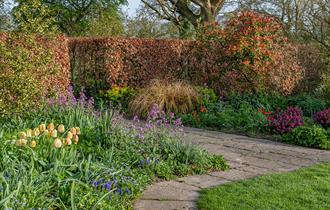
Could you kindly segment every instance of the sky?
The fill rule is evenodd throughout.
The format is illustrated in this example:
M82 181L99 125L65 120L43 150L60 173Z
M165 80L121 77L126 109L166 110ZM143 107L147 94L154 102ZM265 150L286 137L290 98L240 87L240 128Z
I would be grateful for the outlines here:
M123 8L124 11L127 11L130 16L133 16L134 15L136 10L141 3L141 1L139 0L128 0L128 5L124 7Z

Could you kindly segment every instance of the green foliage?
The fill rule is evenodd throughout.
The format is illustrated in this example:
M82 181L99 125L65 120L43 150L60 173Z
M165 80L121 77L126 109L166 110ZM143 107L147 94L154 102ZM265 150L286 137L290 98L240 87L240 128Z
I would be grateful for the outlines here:
M287 101L287 97L284 97L279 94L275 92L266 93L262 92L253 94L245 93L240 94L233 92L226 97L226 99L227 103L231 105L236 109L239 107L242 102L246 102L252 106L256 109L261 108L263 108L268 111L273 111L277 109L278 108L283 109L287 107L288 106Z
M330 136L327 135L327 131L324 129L315 125L311 126L313 127L306 127L304 126L295 128L292 132L283 136L283 141L286 142L299 145L308 147L312 147L324 149L330 149Z
M122 111L127 112L128 112L128 106L131 101L136 94L136 92L133 88L127 87L115 87L107 91L101 91L100 94L100 98L105 101L108 105L113 106L119 108L121 108Z
M198 87L196 88L200 96L201 100L200 104L205 105L213 103L217 103L219 100L219 95L218 97L214 90L215 89L203 87Z
M19 31L31 33L43 34L52 33L57 31L57 27L55 24L55 15L54 11L49 8L42 3L42 0L16 0L18 4L15 8L13 13L14 19L18 26Z
M158 164L157 164L155 168L157 176L160 178L167 180L170 180L173 176L173 172L171 168L167 163L162 162Z
M89 27L88 30L85 35L88 36L94 37L101 36L123 36L124 34L124 27L122 19L116 8L110 7L111 8L107 8L102 11L100 11L99 17L91 22Z
M288 105L298 107L303 111L303 115L309 117L311 117L314 113L322 110L326 108L327 108L327 101L322 99L316 98L308 94L302 94L300 95L288 98Z
M78 1L56 0L16 0L17 5L14 9L14 15L16 23L18 23L20 30L41 33L57 30L68 35L77 36L89 34L92 35L113 35L113 33L122 33L123 29L120 18L119 20L119 6L126 3L126 0L97 0L93 1L85 0ZM112 21L110 23L112 27L105 25L107 21Z
M327 69L327 73L326 71L322 76L322 78L319 89L318 90L319 94L325 97L326 98L330 98L330 72L329 74L330 70L330 65Z
M45 90L43 84L53 75L57 73L57 66L52 65L54 57L50 50L38 43L35 37L27 35L10 33L4 42L0 42L0 117L7 117L13 115L20 115L39 104L37 100L41 100L42 98L48 90Z
M16 118L0 123L0 152L0 203L4 208L25 209L39 208L60 209L130 209L132 202L155 177L167 179L177 176L182 176L190 174L197 174L211 170L228 168L222 157L209 154L191 145L186 145L171 131L164 128L160 128L144 131L144 138L139 137L140 128L130 128L123 126L124 122L111 110L101 110L97 111L84 105L85 98L62 106L61 104L48 105L36 112L30 112L26 118ZM63 123L67 128L80 126L81 132L78 145L64 146L56 149L45 139L36 139L41 141L34 149L28 145L19 147L12 143L17 137L17 133L28 128L35 128L41 123L47 123L52 122L56 125ZM111 181L111 190L105 189L108 182Z
M183 124L198 127L203 127L216 128L222 130L232 131L239 132L247 132L253 134L260 132L265 132L266 130L265 126L267 122L266 116L259 112L257 108L255 108L247 102L243 101L237 107L221 102L213 105L218 107L216 112L215 109L205 112L196 112L192 114L183 115L182 118Z

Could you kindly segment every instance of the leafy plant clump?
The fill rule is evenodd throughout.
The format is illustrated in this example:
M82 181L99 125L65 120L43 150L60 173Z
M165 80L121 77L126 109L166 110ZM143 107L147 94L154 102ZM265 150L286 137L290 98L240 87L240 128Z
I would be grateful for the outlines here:
M281 134L289 133L290 132L295 128L304 125L303 117L302 115L302 111L298 108L292 107L290 107L283 111L278 110L268 118L268 126L275 132Z
M92 98L87 98L82 92L78 98L74 96L71 89L66 93L49 100L45 107L38 111L29 113L25 118L14 118L0 124L0 193L0 205L7 209L31 209L35 208L58 209L108 209L110 205L112 209L130 208L132 200L140 194L147 184L156 179L170 179L176 176L184 176L190 174L198 174L213 170L222 170L228 167L221 156L210 155L205 151L184 143L180 139L181 121L172 115L168 116L155 106L148 118L146 125L141 126L133 125L128 127L116 112L109 110L95 110Z
M325 128L330 128L330 108L322 111L320 111L318 112L313 115L313 118L314 122L324 127Z
M121 109L122 111L127 113L128 111L128 107L130 102L136 94L136 92L133 88L127 87L114 87L106 91L100 91L100 97L106 104L111 106L117 108Z
M290 133L287 134L283 136L283 141L285 142L303 146L324 149L330 149L330 137L325 129L322 128L315 125L311 126L313 127L308 127L304 126L296 128Z

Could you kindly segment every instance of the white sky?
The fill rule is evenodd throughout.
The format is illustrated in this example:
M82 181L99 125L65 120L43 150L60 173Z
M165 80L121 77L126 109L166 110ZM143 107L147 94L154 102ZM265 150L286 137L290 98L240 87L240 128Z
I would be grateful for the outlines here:
M129 12L127 13L131 16L134 15L136 10L141 3L141 1L139 0L128 0L128 5L123 7L123 10Z

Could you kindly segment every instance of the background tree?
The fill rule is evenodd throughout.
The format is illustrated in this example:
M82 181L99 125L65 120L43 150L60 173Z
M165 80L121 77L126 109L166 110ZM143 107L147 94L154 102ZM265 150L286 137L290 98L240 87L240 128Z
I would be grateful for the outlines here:
M0 31L5 31L10 29L11 25L11 20L8 9L8 1L2 0L0 0Z
M92 24L94 24L96 20L100 19L104 21L105 17L109 17L114 14L114 11L119 11L119 6L126 3L126 0L16 0L17 4L16 8L13 10L17 10L22 7L26 7L31 6L31 12L33 13L34 5L35 4L42 5L37 7L43 7L48 12L43 16L39 17L39 19L43 19L45 21L49 21L48 19L54 20L54 24L59 30L67 35L71 36L75 36L86 35L88 32ZM23 15L20 20L26 21L27 17L26 19ZM34 4L31 4L32 1ZM35 17L40 16L36 15ZM116 16L119 14L115 14Z
M145 6L141 6L138 10L137 8L135 15L132 17L126 16L126 37L151 38L179 38L180 36L179 31L176 25L172 22L164 20L157 16L152 14L154 13L149 8Z
M45 34L55 32L57 31L57 28L54 16L54 11L53 11L42 3L40 0L17 0L18 6L14 7L13 14L14 20L17 25L17 30L27 33L32 33Z
M85 36L95 37L100 36L124 36L125 32L124 24L123 23L124 21L122 16L118 11L118 10L112 7L110 7L100 11L99 10L98 18L93 20L89 25L87 32L86 31Z
M163 19L173 22L179 29L182 37L186 36L187 31L190 31L192 27L196 29L198 27L208 22L212 22L216 21L216 19L222 7L224 6L225 0L163 0L141 0L144 4L154 11L156 15Z

